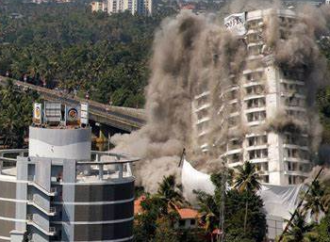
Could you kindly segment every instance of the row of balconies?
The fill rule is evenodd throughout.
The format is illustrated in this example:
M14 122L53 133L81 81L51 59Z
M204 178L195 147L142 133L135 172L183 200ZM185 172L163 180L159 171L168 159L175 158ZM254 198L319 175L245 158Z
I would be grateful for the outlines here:
M51 207L47 209L43 208L42 205L38 204L37 200L35 199L33 194L29 194L28 197L28 205L34 206L36 208L45 214L49 216L55 216L56 214L56 209L55 207Z
M34 227L43 233L48 236L54 236L56 233L56 228L54 227L50 227L47 229L44 228L40 225L35 222L33 218L33 214L27 214L27 224L30 225Z
M49 191L41 186L35 182L35 177L33 176L28 176L28 185L32 186L36 188L40 191L48 196L56 196L57 192L57 189L55 187L51 187Z

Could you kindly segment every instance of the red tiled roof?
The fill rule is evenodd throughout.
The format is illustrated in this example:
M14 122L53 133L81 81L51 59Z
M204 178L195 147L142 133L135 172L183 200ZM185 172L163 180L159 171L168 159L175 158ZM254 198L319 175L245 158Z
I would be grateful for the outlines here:
M181 7L182 11L183 9L190 10L194 10L195 8L195 6L191 4L188 4Z
M181 219L193 219L198 217L198 211L190 208L176 208L176 209L179 214ZM146 196L142 195L134 201L134 214L137 215L142 213L143 211L142 207L141 206L141 202L145 200L146 198Z
M145 200L146 198L145 196L141 196L135 200L134 203L134 214L137 215L142 213L143 211L142 207L141 206L141 202Z
M198 211L197 211L193 209L187 208L183 208L181 209L177 209L178 212L182 220L183 219L193 219L197 217L198 217Z

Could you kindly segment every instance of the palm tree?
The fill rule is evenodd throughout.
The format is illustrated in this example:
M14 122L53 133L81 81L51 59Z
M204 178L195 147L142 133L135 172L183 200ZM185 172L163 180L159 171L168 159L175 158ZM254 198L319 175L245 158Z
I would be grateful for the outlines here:
M183 197L176 184L175 177L174 175L171 175L167 177L164 177L161 183L159 183L159 187L156 196L157 197L163 201L165 205L164 210L164 214L168 214L168 209L170 209L174 211L179 207L183 205L183 201L184 201Z
M309 193L305 195L304 212L310 211L311 215L314 219L317 224L319 221L319 216L321 212L325 213L328 211L330 200L330 194L326 193L324 188L318 180L315 180L310 186L310 191Z
M245 191L247 192L244 223L244 232L246 232L247 219L248 207L249 206L248 201L249 194L253 193L261 188L260 179L260 177L256 170L255 165L248 161L243 164L243 166L239 166L235 175L234 176L235 181L234 182L234 187L241 193Z
M304 212L300 211L296 214L296 215L289 229L284 235L282 241L285 242L307 242L316 241L318 235L317 233L313 231L314 226L313 222L312 224L308 224L305 222L305 218L306 214Z
M234 176L234 187L240 192L246 191L249 192L254 192L260 189L261 185L260 184L260 177L256 170L255 165L248 161L243 164L243 166L239 166L235 175Z
M218 227L215 225L219 224L219 208L213 196L210 195L200 191L194 191L197 195L199 207L199 210L200 220L203 225L204 229L206 232L206 234L210 235L211 240L213 240L213 236L212 232Z

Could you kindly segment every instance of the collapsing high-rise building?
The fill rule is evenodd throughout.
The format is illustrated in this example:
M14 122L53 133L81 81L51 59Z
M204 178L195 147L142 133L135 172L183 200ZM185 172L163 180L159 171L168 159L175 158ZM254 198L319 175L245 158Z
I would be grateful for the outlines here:
M218 109L214 117L212 91L208 85L199 87L199 93L195 97L193 102L194 124L198 145L204 153L208 153L217 150L221 158L231 167L239 166L245 161L250 161L256 165L264 183L283 185L297 184L303 182L307 178L312 166L311 155L313 134L317 125L309 118L313 115L310 111L309 96L305 72L309 70L307 65L296 65L279 61L276 55L270 35L278 34L279 41L285 41L292 27L301 20L293 11L284 9L278 10L268 9L235 14L225 18L225 26L233 33L239 36L241 44L246 48L246 57L239 72L229 74L226 80L219 84L217 94ZM217 134L220 134L218 139L209 140L214 119L218 126Z

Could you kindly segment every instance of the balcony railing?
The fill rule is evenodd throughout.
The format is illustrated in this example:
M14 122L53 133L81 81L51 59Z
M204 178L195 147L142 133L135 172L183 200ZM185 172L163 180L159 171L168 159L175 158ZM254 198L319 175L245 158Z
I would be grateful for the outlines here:
M33 206L40 210L42 212L49 216L54 216L56 213L56 209L55 207L51 207L48 209L43 208L42 206L38 204L34 198L35 197L31 194L29 194L28 199L28 203Z
M56 233L56 228L54 227L50 227L47 229L43 228L33 220L33 214L27 214L27 224L32 226L34 227L43 233L49 236L54 236Z

